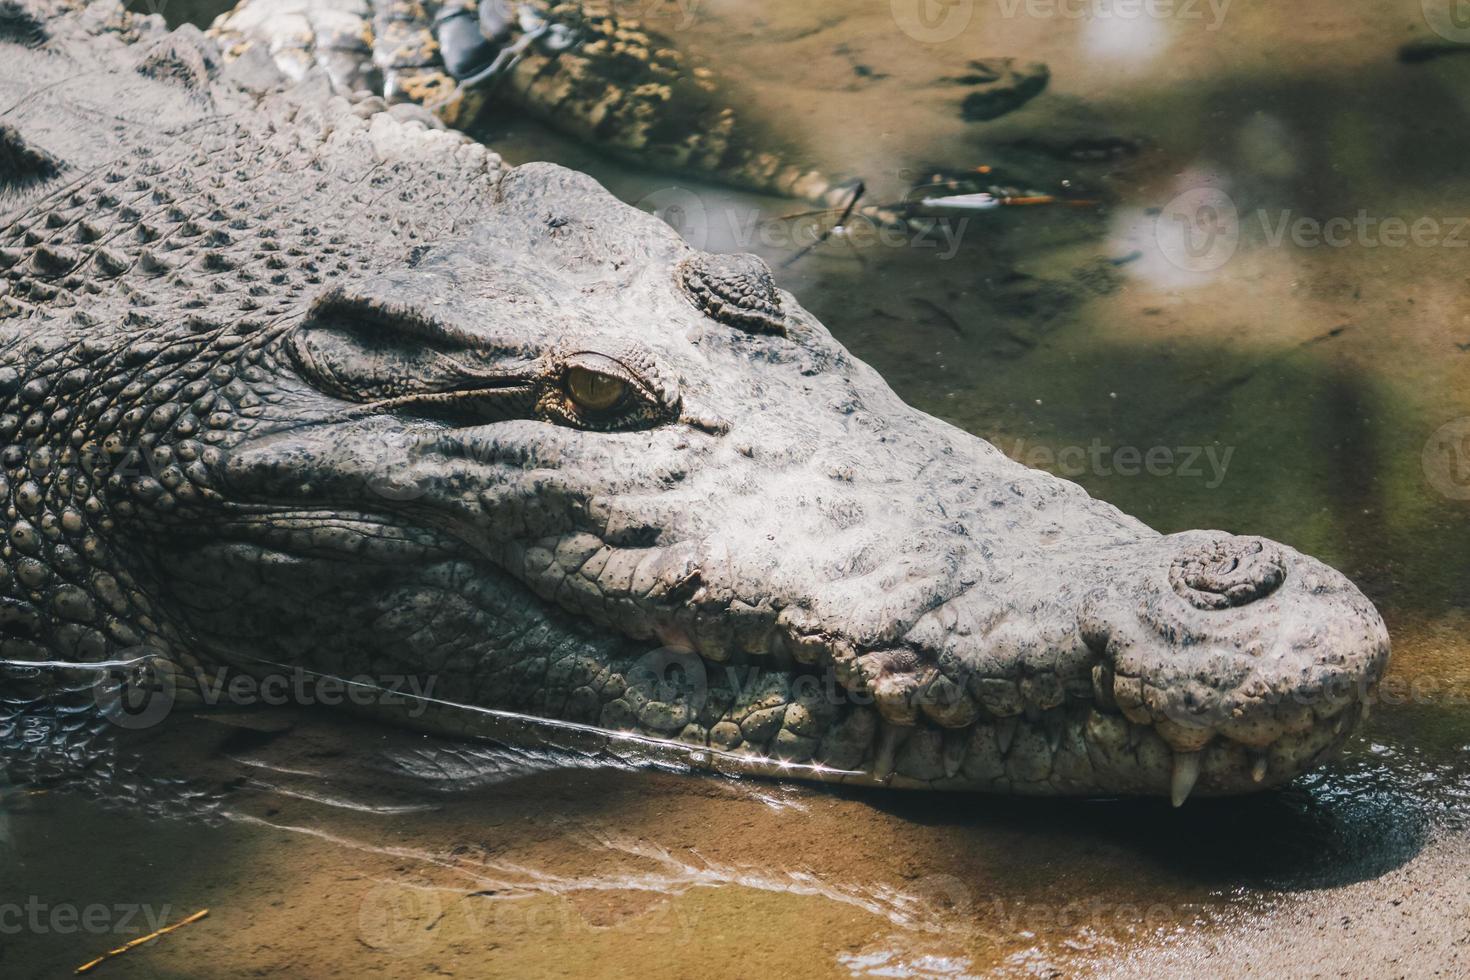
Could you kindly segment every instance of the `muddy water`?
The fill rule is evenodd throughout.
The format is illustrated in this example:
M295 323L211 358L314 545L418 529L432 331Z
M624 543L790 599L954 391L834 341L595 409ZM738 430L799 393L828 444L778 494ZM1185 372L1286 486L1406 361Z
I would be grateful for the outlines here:
M1300 972L1464 975L1470 956L1470 837L1470 458L1470 344L1470 55L1401 64L1399 45L1437 39L1419 2L1173 5L1171 17L1069 17L1083 5L978 2L950 8L969 23L895 17L912 4L857 0L687 0L683 6L635 5L737 79L753 104L837 170L866 176L878 201L933 167L995 166L1028 188L1106 200L1104 208L1015 207L971 215L953 239L830 242L782 270L783 282L909 400L1169 531L1204 526L1274 536L1346 570L1382 608L1395 638L1393 673L1363 738L1340 763L1277 794L1184 807L859 793L613 765L600 758L455 745L316 712L212 716L148 734L103 800L11 787L0 815L0 899L38 909L19 933L0 919L0 974L54 976L162 923L207 907L211 917L104 965L106 976L378 975L917 976ZM524 120L490 116L480 133L513 160L552 158L587 170L712 248L753 248L778 265L797 252L803 221L761 236L749 220L800 208L618 168ZM991 123L965 123L957 112L967 60L1003 54L1048 62L1050 88L1022 110ZM183 772L211 790L207 799L157 806L149 787ZM55 911L104 907L87 930ZM1069 160L1069 149L1115 148L1103 161ZM158 819L149 810L208 812L208 819Z

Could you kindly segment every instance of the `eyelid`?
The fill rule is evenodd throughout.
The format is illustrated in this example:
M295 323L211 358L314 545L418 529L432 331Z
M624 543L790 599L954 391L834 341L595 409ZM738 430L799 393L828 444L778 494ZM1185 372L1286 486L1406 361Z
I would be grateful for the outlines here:
M312 307L301 329L337 327L361 331L377 329L392 334L414 337L431 345L448 348L466 348L506 354L516 353L481 336L425 312L414 306L385 306L355 298L340 288L323 295Z

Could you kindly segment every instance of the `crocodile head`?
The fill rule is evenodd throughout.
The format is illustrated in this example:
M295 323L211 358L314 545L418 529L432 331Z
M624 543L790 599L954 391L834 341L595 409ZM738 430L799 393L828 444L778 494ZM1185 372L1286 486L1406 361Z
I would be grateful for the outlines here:
M1236 793L1286 781L1342 746L1385 664L1389 643L1378 613L1340 573L1279 543L1211 531L1162 536L1070 483L1012 462L987 443L908 406L774 282L756 257L705 255L577 173L535 164L504 176L491 221L319 295L296 325L223 376L209 425L222 434L199 460L222 503L179 520L156 516L135 547L149 556L162 602L205 656L247 668L261 660L359 676L433 675L435 698L691 745L724 765L863 783L1034 793Z

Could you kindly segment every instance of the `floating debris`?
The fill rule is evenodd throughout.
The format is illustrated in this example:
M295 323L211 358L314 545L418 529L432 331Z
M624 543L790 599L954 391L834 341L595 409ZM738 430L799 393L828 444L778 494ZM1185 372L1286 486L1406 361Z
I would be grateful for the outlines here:
M77 976L90 973L107 960L121 955L132 949L154 940L183 927L201 920L210 914L210 909L203 909L181 921L129 942L79 967L74 971Z

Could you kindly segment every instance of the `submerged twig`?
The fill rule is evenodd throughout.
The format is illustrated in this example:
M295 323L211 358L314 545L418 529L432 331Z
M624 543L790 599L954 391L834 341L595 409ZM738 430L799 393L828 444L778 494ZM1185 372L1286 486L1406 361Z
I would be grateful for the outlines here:
M123 954L136 947L144 944L207 917L210 913L210 909L204 909L170 926L165 927L145 936L132 940L79 967L74 971L77 976L89 973L109 959Z
M842 229L853 213L856 207L866 192L865 182L859 181L853 188L852 195L837 221L825 231L814 241L781 264L781 268L787 268L828 241L832 235Z

